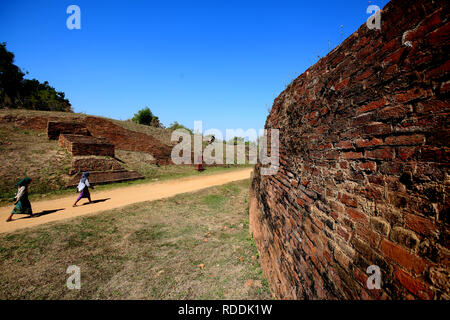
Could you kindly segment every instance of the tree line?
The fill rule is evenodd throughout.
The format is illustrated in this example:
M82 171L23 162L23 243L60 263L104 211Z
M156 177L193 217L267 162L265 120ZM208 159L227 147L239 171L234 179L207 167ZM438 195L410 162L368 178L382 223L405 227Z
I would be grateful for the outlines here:
M57 111L74 112L68 99L65 98L64 92L56 91L46 80L42 83L35 79L24 79L25 73L18 66L14 64L14 54L7 50L5 42L0 43L0 108L21 109L26 109L50 111Z

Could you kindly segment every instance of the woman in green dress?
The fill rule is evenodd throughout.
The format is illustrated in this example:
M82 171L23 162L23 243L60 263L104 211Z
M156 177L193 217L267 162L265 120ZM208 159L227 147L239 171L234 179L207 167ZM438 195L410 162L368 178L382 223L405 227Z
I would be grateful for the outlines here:
M29 214L30 216L34 216L33 215L31 204L28 198L28 187L32 180L31 178L24 178L17 183L18 189L18 191L15 196L13 200L15 204L15 206L11 213L9 217L6 221L8 222L12 220L12 216L15 214Z

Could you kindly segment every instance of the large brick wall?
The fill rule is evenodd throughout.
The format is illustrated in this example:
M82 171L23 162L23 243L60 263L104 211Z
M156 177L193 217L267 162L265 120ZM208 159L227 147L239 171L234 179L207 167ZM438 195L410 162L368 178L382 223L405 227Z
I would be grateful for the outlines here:
M448 60L450 28L448 1L392 0L382 11L382 30L369 30L364 24L338 47L296 79L276 98L265 127L280 129L280 168L275 176L260 175L261 164L256 165L252 181L250 201L250 227L258 248L264 273L274 294L279 298L298 299L450 299L449 192L449 82L450 64ZM376 264L381 270L381 289L367 289L367 267Z

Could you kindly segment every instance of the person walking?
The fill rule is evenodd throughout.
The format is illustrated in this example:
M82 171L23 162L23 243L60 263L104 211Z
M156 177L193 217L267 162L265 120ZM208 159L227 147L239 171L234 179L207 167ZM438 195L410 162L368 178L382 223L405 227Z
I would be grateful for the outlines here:
M88 178L90 174L89 172L83 172L83 173L78 186L77 188L80 193L79 197L77 199L73 205L73 207L76 207L79 200L83 198L87 198L89 201L89 203L92 203L91 197L90 196L89 187L92 187L94 190L94 187L90 185Z
M18 191L13 199L15 206L11 213L6 222L12 221L12 216L15 214L28 214L33 217L33 214L31 204L28 198L28 187L32 180L31 178L26 177L19 181L16 185L18 187Z

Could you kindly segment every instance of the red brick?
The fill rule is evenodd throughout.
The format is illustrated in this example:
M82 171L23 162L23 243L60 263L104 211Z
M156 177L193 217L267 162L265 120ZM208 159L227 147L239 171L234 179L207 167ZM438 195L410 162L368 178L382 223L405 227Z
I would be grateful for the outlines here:
M381 250L386 256L395 261L400 265L416 273L416 274L420 274L425 270L426 264L424 260L416 256L411 254L406 250L399 246L387 240L382 239L381 244Z
M405 218L406 218L406 226L410 229L421 235L426 236L432 236L436 234L438 234L438 229L431 219L422 217L417 215L409 214L407 214Z
M359 163L358 165L359 169L363 170L374 171L375 171L376 167L376 164L377 163L368 161L368 162Z
M406 103L417 99L426 97L427 96L427 92L424 90L420 88L415 88L405 92L407 93L397 94L395 97L396 102L399 103Z
M411 113L411 108L407 106L402 105L398 105L396 106L391 106L378 110L378 117L380 120L389 119L393 119L404 118L410 111Z
M400 47L400 40L397 38L395 38L390 41L384 44L384 45L381 49L379 53L382 54L387 53L385 52L389 53L393 51L393 49Z
M397 150L398 158L402 160L403 161L411 160L416 152L417 149L414 147L399 147Z
M365 151L365 156L368 158L380 160L390 160L394 159L394 153L393 149L389 147L384 147L386 148L380 148L378 149Z
M361 220L365 223L360 224L356 224L354 228L355 230L355 234L359 239L364 240L365 246L370 247L370 250L374 250L378 248L381 238L381 236L367 227L368 226L368 222L364 220ZM362 248L358 247L360 251ZM362 252L363 253L367 254L368 253Z
M348 207L346 210L347 214L355 221L365 224L369 223L368 222L368 220L365 214L364 214L360 211L356 209Z
M299 198L297 198L296 201L300 206L304 207L305 206L305 202Z
M442 77L450 73L450 60L447 60L444 64L427 72L427 77L433 79Z
M356 199L344 193L339 193L338 195L338 199L344 204L351 207L357 207L357 203Z
M448 162L449 158L449 154L448 150L444 148L436 147L425 146L420 148L420 152L418 155L418 160L422 161L433 162Z
M440 92L441 94L445 94L449 92L450 90L450 82L446 82L444 83L443 83L440 89Z
M348 85L350 81L350 79L348 78L343 80L342 81L335 85L335 90L338 91L348 86Z
M364 72L361 75L356 78L357 81L361 81L371 76L372 74L373 76L373 70L368 70Z
M449 258L444 251L447 246L445 217L448 199L445 181L450 157L448 119L450 108L447 97L450 87L450 64L445 54L447 36L441 30L447 22L441 1L401 1L389 2L383 10L383 32L369 30L364 25L348 39L309 69L276 98L266 122L266 128L279 128L282 148L279 170L275 178L260 175L260 165L255 167L251 188L250 209L250 226L261 257L263 270L277 298L323 299L425 299L440 298L445 291L448 275L438 270L448 270ZM383 290L367 290L364 271L371 264L379 265L383 273ZM292 178L299 182L298 189L289 184ZM437 42L430 51L429 39Z
M449 43L450 35L450 24L448 21L445 25L427 35L425 40L427 40L429 45L433 47L438 46L442 46Z
M355 143L358 147L364 148L368 147L377 146L383 144L383 143L382 139L377 138L367 139L359 138L361 139L356 140Z
M424 283L413 278L413 277L402 270L398 269L395 273L395 276L406 289L419 298L425 300L429 300L433 299L434 295L432 290Z
M337 160L339 157L339 152L337 151L330 151L325 154L325 159L332 160Z
M343 238L347 241L348 240L350 235L349 234L345 229L340 226L338 226L337 229L337 233Z
M359 114L374 110L384 106L387 104L385 98L382 98L382 99L375 101L372 102L366 105L359 108L357 113Z
M394 136L388 137L384 140L387 145L420 145L424 143L425 143L425 136L420 134L415 134L413 135Z
M363 157L361 152L345 152L343 153L342 154L343 158L348 159L359 159Z
M335 144L335 148L342 149L349 149L353 148L353 145L351 141L349 140L345 140L343 141L338 142L340 143Z
M383 62L386 64L395 64L399 62L401 57L403 54L405 50L405 48L403 47L401 48L398 49L398 50L391 54L386 57Z
M364 127L364 132L368 134L378 135L387 134L391 132L392 130L391 125L389 124L377 122L376 123L372 123Z
M327 143L329 144L322 144L317 147L318 150L322 150L331 149L333 147L331 143Z

